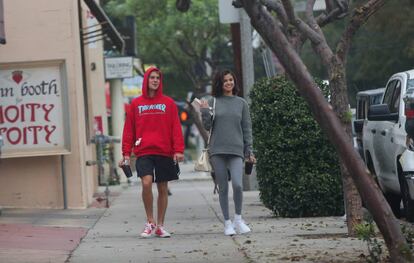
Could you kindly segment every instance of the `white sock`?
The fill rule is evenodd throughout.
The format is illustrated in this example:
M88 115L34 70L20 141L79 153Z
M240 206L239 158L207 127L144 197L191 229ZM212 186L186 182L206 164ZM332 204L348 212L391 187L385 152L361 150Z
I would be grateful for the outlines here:
M239 215L235 214L234 219L234 221L241 221L242 220L241 215Z

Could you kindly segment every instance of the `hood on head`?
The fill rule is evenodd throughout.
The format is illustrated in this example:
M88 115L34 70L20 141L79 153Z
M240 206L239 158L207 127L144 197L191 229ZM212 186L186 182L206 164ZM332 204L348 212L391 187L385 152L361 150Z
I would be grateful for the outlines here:
M158 68L154 67L149 67L145 72L142 87L142 93L145 98L149 98L148 95L148 83L150 74L154 71L156 71L159 73L160 77L160 82L159 87L156 92L155 97L158 97L162 95L163 94L162 75L161 71Z

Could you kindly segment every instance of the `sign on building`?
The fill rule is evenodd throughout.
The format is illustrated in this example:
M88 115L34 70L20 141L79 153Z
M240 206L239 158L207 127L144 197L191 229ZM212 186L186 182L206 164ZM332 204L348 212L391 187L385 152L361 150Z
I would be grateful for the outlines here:
M115 79L128 78L133 77L133 57L109 57L105 58L105 75L106 79Z
M64 63L55 61L37 63L0 65L0 134L3 138L4 142L1 158L15 157L66 154L70 152L68 103L67 86L65 79L65 70Z

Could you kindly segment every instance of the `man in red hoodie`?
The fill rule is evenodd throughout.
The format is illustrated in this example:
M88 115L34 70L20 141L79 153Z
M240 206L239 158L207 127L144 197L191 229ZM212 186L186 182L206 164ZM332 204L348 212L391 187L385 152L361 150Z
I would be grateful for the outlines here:
M168 181L177 180L178 176L175 167L176 162L183 161L184 144L180 121L179 120L177 107L173 99L163 94L162 75L159 69L152 67L145 72L142 89L142 95L132 101L128 109L124 126L122 141L122 148L123 158L119 163L129 162L132 150L137 158L136 163L137 175L141 178L142 188L142 197L147 217L147 221L141 237L150 237L154 234L159 237L170 237L171 235L163 228L165 215L168 203ZM157 209L157 221L154 220L153 211L153 201L152 184L154 181L157 185L158 192Z

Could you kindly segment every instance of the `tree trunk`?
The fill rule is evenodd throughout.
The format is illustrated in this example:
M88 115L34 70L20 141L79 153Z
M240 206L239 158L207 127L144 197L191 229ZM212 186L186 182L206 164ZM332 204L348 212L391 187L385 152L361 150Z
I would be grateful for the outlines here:
M340 163L343 185L346 216L347 227L348 231L348 235L354 237L356 236L356 226L362 223L363 219L362 205L361 198L356 187L351 175L346 168L343 160L341 160Z
M351 118L347 93L345 70L345 65L335 57L334 58L329 69L329 76L331 95L331 104L335 112L340 118L343 130L344 130L349 143L352 144L352 133ZM340 157L340 163L343 185L345 205L345 209L347 218L348 236L356 236L355 226L362 222L362 202L351 175L346 167L344 160Z
M345 74L345 63L341 63L339 58L334 56L330 60L325 53L318 53L318 49L314 46L316 52L321 56L323 61L329 61L331 62L327 65L329 77L329 84L331 91L331 104L338 116L343 116L341 118L342 126L349 138L350 143L352 143L352 132L351 119L349 113L349 103L347 93L347 88ZM355 227L362 222L362 202L351 176L345 166L344 161L340 158L341 177L343 182L343 187L345 206L347 221L348 236L355 236L356 232ZM297 30L290 30L288 33L287 38L299 55L304 43L304 36Z
M279 59L301 94L307 102L316 120L328 136L351 175L363 200L366 204L383 236L389 251L391 262L407 262L407 258L411 255L405 239L402 233L398 222L393 214L384 197L372 178L369 176L367 168L355 150L350 142L349 137L344 130L340 121L329 103L327 103L323 95L302 61L290 44L272 16L265 12L259 0L241 0L244 8L251 19L252 24Z

